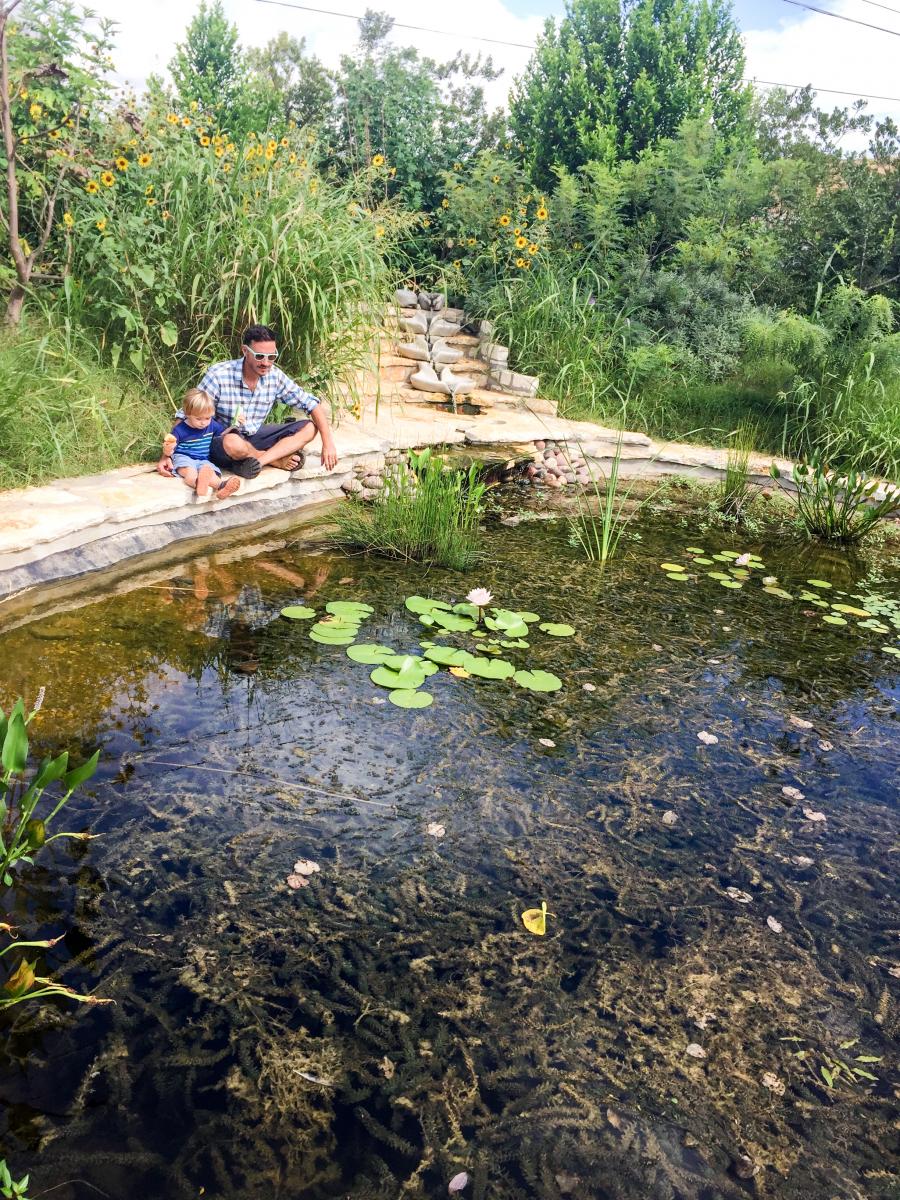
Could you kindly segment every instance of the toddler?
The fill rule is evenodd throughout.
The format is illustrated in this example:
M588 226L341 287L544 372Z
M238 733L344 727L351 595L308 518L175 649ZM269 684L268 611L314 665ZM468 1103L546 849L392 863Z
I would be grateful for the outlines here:
M171 457L173 469L199 497L205 497L212 486L214 499L224 499L238 491L241 481L237 476L220 483L221 470L208 457L213 437L225 432L226 427L214 419L215 406L212 397L197 387L186 392L182 407L184 416L163 440L163 455Z

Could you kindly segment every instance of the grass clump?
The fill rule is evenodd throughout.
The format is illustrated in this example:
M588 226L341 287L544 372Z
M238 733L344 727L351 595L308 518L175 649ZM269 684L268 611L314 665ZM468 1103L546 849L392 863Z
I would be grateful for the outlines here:
M3 430L3 449L0 455L0 487L9 488L41 483L55 478L95 473L152 455L168 419L167 404L161 399L149 399L137 380L101 364L99 351L88 333L69 334L64 327L50 329L36 323L15 333L9 332L0 337L0 424Z
M487 484L482 480L480 466L473 464L465 471L450 469L441 457L427 449L417 455L410 451L410 471L402 464L385 473L383 489L371 507L358 500L344 506L337 516L337 542L345 548L380 554L390 558L462 570L471 568L479 558L481 534L480 520Z
M900 514L900 487L888 484L879 496L879 482L854 469L842 474L830 470L819 456L813 456L809 463L798 463L793 468L791 478L796 490L795 501L799 518L808 536L823 541L848 545L860 541L873 531L882 521ZM772 477L780 484L781 473L774 463L771 468Z

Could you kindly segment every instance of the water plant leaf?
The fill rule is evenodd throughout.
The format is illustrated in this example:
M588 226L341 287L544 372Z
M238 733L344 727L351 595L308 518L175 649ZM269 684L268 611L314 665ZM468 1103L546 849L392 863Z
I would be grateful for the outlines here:
M516 674L516 668L506 660L500 659L485 659L478 657L473 657L465 666L470 675L489 680L503 680L511 678Z
M686 570L681 564L665 562L659 565L664 572L682 573Z
M346 652L348 657L355 662L368 665L381 664L388 658L393 656L394 652L390 647L374 644L360 643L349 647Z
M893 646L882 646L882 652L890 655L899 659L900 659L900 648Z
M809 579L805 581L809 586L820 589L831 589L832 585L830 582L817 579Z
M547 903L543 901L540 908L525 910L522 914L521 918L523 923L528 931L538 936L544 936L546 933L546 919L548 914Z
M436 609L450 610L451 606L447 603L439 600L435 600L417 595L414 595L407 598L404 603L406 608L411 612L418 614L427 614Z
M418 617L421 624L428 626L433 626L435 623L434 618L428 613L424 613Z
M702 555L706 553L704 549L698 547L692 546L688 546L684 548L686 553Z
M559 690L562 686L562 681L556 676L551 673L540 670L529 671L525 670L515 671L513 678L515 682L526 689L539 692L550 692Z
M703 566L713 565L714 559L703 556L698 556L693 559L693 562L698 565L705 565Z
M467 632L473 630L476 624L475 619L436 609L432 614L433 622L452 632Z
M544 622L539 625L539 629L551 636L558 637L569 637L575 634L575 628L570 625L562 623Z
M430 693L408 689L396 689L389 692L388 700L396 706L405 709L420 709L430 706L433 701L433 697Z
M740 589L744 586L740 581L732 579L725 579L718 581L720 582L720 586L731 589Z
M514 617L514 621L501 621L497 619L489 617L485 618L485 623L489 629L498 632L504 633L511 637L520 638L528 634L528 628L526 624L518 619L514 614L506 614Z
M686 582L690 580L690 576L683 572L670 572L666 574L666 578L673 581Z
M461 665L467 652L460 649L448 646L430 646L426 651L424 658L440 666L456 666Z
M470 672L461 666L453 666L449 668L449 673L455 677L460 678L470 678Z
M788 591L776 586L765 586L762 590L766 593L788 601L793 600L793 596Z
M316 616L316 610L302 605L289 606L282 609L280 615L289 619L298 620L305 620Z
M384 664L390 669L397 672L401 672L417 668L421 668L424 664L421 656L410 654L393 654L384 660Z
M540 615L530 611L520 611L515 614L525 623L528 624L540 621Z
M352 617L361 617L373 613L374 611L373 607L363 602L338 600L329 602L325 606L326 612L334 615Z
M319 644L335 646L349 646L355 641L355 634L346 633L324 636L312 629L309 635L311 640Z
M842 603L831 604L831 607L835 612L857 617L871 619L873 614L864 609Z
M500 640L500 646L504 648L527 649L531 645L528 641L521 639L514 640Z
M871 619L858 622L859 627L883 634L890 632L890 627L876 619Z
M822 622L837 626L846 626L848 623L845 618L834 614L827 614L822 616Z
M480 610L476 605L466 602L462 602L453 606L452 610L454 613L476 619L479 617Z
M725 581L730 581L729 575L718 571L711 571L706 573L708 577L716 580Z
M392 690L413 690L421 686L425 681L425 673L419 668L412 668L402 673L390 669L383 665L376 668L370 675L371 681L377 685Z

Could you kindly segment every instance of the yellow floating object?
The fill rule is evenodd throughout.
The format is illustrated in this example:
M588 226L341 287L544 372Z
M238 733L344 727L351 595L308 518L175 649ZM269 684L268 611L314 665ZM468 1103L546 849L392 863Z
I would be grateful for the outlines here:
M547 903L542 901L541 909L529 909L522 913L522 921L528 931L536 935L542 936L546 934L546 919L548 914Z

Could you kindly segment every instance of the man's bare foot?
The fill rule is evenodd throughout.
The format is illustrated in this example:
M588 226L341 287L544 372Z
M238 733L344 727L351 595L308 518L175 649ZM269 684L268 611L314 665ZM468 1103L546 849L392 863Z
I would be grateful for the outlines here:
M271 461L268 465L290 472L302 469L305 465L306 456L304 451L300 450L292 454Z
M209 493L210 489L216 485L217 479L217 475L212 467L204 465L199 469L196 482L195 489L198 498L205 498Z
M219 500L225 499L234 494L240 489L241 481L238 477L232 477L220 484L217 489L213 492L213 498Z

